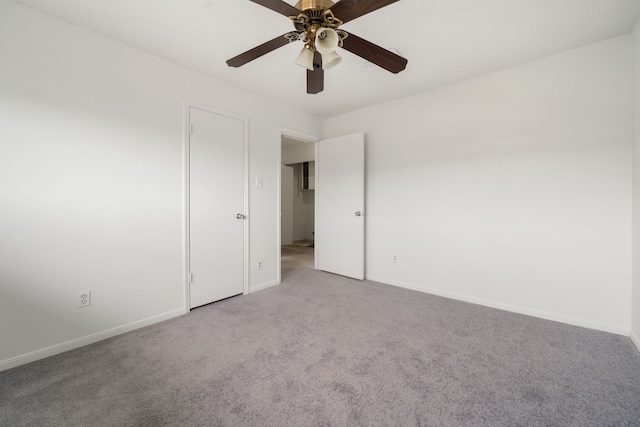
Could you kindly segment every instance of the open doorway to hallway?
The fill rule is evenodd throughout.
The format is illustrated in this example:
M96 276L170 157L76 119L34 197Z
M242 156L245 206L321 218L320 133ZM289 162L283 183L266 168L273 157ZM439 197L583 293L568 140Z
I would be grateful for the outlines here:
M297 270L305 268L314 268L315 216L315 161L316 147L314 142L282 134L281 139L281 240L281 280L285 280Z

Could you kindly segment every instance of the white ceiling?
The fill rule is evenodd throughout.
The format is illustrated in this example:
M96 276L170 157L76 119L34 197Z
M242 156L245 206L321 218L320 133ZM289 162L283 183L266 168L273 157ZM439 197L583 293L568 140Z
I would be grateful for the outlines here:
M224 61L255 46L294 29L289 19L248 0L15 0L20 3L220 79L229 83L321 117L328 117L434 88L554 54L565 50L630 33L640 14L640 0L403 0L344 24L342 28L383 47L395 49L408 60L407 69L395 75L370 64L347 51L339 49L344 61L335 68L325 71L325 91L316 95L306 95L306 71L293 63L303 43L292 43L238 68L229 68ZM297 0L285 0L293 5Z

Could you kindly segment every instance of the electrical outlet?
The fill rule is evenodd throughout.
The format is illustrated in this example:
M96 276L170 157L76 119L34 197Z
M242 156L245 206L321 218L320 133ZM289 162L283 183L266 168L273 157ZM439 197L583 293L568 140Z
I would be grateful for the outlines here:
M262 270L263 268L263 260L259 260L257 263L257 268L258 270Z
M91 290L86 290L88 291L84 291L78 292L77 297L77 306L78 308L90 306L91 304Z
M392 257L392 261L393 263L397 263L398 262L398 258L397 255L393 255Z

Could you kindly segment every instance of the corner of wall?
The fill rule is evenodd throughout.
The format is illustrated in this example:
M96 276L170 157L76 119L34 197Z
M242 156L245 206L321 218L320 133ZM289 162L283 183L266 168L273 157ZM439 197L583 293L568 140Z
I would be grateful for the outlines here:
M631 331L630 336L636 347L640 350L640 300L640 223L637 219L640 214L640 18L635 26L633 33L633 144L632 167L633 172L632 185L632 281L631 304Z
M638 350L639 352L640 350L640 338L635 334L633 330L632 330L630 334L630 338L631 340Z

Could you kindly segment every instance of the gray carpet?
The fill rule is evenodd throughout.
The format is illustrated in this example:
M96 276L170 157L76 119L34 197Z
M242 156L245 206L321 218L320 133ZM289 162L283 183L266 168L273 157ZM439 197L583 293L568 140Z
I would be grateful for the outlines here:
M27 365L0 373L0 426L640 426L640 355L628 338L496 310L366 281L362 282L308 269L288 268L282 285L246 296L240 296L194 310L190 314Z

